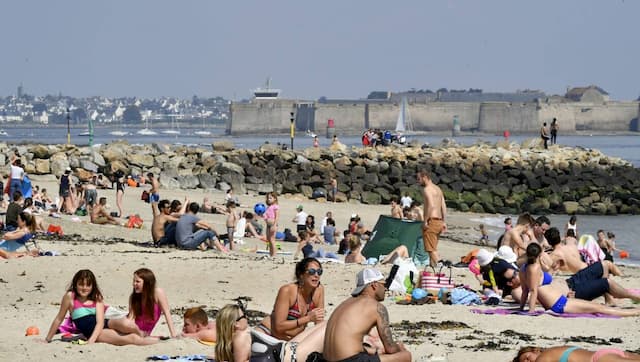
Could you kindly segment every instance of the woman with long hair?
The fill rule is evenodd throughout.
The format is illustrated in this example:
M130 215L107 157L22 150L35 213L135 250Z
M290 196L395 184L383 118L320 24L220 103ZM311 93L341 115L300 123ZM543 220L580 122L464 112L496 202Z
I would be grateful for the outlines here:
M281 341L265 335L260 332L250 329L245 308L242 304L228 304L220 310L216 317L216 328L217 342L215 348L215 361L247 362L251 360L252 362L273 361L277 362L290 361L306 361L308 356L313 352L322 352L326 324L323 323L300 334L288 341Z
M619 309L610 307L597 303L575 298L566 298L569 292L569 288L565 280L553 278L548 273L542 271L540 264L540 256L542 252L541 246L536 243L532 243L527 246L526 251L527 262L521 267L519 281L522 287L522 296L520 306L523 310L528 298L529 304L529 311L534 312L537 301L547 310L551 310L556 313L560 314L565 313L599 313L603 314L623 317L640 315L640 309Z
M164 290L156 286L156 279L154 274L150 269L144 268L140 268L133 273L133 290L129 299L129 311L128 318L134 320L141 333L142 337L150 335L162 314L164 315L171 337L175 337L176 334L170 313L169 303Z
M0 242L0 248L13 252L25 245L33 236L36 231L36 219L31 215L23 211L18 214L17 221L18 226L17 226L16 230L7 232L2 236L2 240Z
M271 315L264 318L258 328L265 333L281 340L289 340L303 332L311 321L317 325L324 320L324 288L321 284L320 280L323 270L320 262L314 258L304 258L296 264L295 273L296 281L280 287Z

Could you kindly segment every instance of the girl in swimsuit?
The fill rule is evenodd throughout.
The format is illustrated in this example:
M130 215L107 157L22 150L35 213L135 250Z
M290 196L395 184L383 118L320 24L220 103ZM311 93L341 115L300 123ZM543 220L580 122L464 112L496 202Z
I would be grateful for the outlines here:
M540 265L540 256L542 252L541 246L536 243L530 243L526 250L527 262L524 268L525 272L520 273L519 281L522 287L522 294L520 306L523 310L528 297L529 301L529 311L534 313L537 301L547 310L551 310L556 313L561 314L565 312L570 313L597 313L623 317L640 315L640 309L619 309L613 308L597 303L575 298L566 298L569 292L569 288L565 280L557 279L549 281L543 275ZM546 281L550 282L547 284L542 284ZM512 279L512 286L514 282Z
M295 276L297 282L284 285L279 289L272 314L264 318L258 327L264 332L282 340L289 340L296 336L304 331L308 323L312 322L318 324L324 320L324 287L319 283L323 271L320 262L314 258L304 258L296 264Z
M543 348L530 346L521 348L517 355L512 362L522 362L547 361L570 362L584 361L599 362L640 361L640 355L632 353L625 352L617 349L607 348L594 352L578 347L571 347L563 346L559 347Z
M161 313L164 314L165 318L171 337L176 337L175 329L171 318L170 309L166 295L163 289L156 287L156 279L154 273L150 270L146 268L142 268L135 271L133 277L133 290L129 299L129 311L128 318L134 321L139 330L140 336L147 336L151 334L160 317Z
M125 184L124 173L117 173L116 176L117 177L116 182L116 204L119 211L118 217L122 217L123 213L122 206L124 192L125 188Z
M52 323L46 338L46 342L51 342L68 311L75 325L88 340L88 343L100 342L116 345L146 345L156 343L158 339L149 337L144 338L135 333L130 321L125 318L106 320L104 314L106 307L94 274L89 270L85 269L77 272L74 276L71 284L61 301L59 311Z
M250 330L245 309L242 305L233 305L229 304L222 308L216 316L216 327L217 343L215 349L215 361L254 362L265 362L269 361L282 362L306 361L308 356L313 352L322 352L326 323L321 324L304 332L287 342L275 339L257 331Z
M279 218L279 206L276 194L273 192L267 193L266 200L267 208L264 215L265 221L267 226L266 229L266 237L268 244L270 256L276 256L276 247L275 240L277 227L277 223Z

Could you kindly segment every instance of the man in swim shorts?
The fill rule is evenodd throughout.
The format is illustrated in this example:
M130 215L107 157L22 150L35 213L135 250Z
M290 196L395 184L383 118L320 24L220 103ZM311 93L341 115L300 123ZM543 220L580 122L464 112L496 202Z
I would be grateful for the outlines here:
M393 340L389 323L389 316L385 306L379 302L384 301L386 289L383 275L377 269L365 269L358 272L356 287L352 293L352 297L341 303L332 314L327 324L324 341L323 354L324 359L331 362L344 361L381 361L377 353L392 355L398 361L411 361L411 353L407 351L402 343ZM363 348L363 338L368 335L374 326L384 347L384 351L376 350L372 355Z
M438 238L441 233L446 231L446 225L445 221L446 213L446 206L443 193L439 187L433 183L428 170L425 168L420 168L417 174L417 179L420 185L423 186L422 193L424 204L424 211L423 213L424 221L422 233L425 251L429 253L431 266L435 268L440 260L437 249L438 245Z

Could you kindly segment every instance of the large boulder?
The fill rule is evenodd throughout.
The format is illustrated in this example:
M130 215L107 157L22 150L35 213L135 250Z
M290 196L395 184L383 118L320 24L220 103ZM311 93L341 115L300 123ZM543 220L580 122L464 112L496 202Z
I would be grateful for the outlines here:
M180 184L180 188L185 189L195 189L200 183L198 177L191 175L188 175L184 176L178 176L177 180Z
M380 204L382 200L380 195L374 192L368 191L364 191L361 195L361 202L365 204Z
M202 188L206 190L209 189L214 189L217 183L217 176L212 174L206 173L202 173L198 175L199 185Z
M233 142L229 140L217 140L219 141L214 141L212 144L212 149L217 152L223 152L230 151L234 150L235 147Z
M565 213L571 215L576 214L580 205L578 202L572 201L566 201L562 203L563 207Z
M34 165L35 167L35 173L38 174L47 174L51 172L50 163L49 159L35 159Z

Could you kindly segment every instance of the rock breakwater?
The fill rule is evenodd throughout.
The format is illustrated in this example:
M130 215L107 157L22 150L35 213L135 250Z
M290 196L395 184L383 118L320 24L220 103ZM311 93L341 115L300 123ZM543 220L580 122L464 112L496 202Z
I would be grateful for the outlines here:
M88 180L95 171L111 176L119 170L135 176L148 172L158 174L162 187L190 189L196 188L225 190L232 186L237 193L254 192L300 193L309 198L325 194L332 177L338 180L338 202L356 200L366 204L389 203L392 196L406 193L421 201L420 189L416 183L416 171L419 166L427 166L432 172L432 179L443 188L448 207L463 211L514 214L524 211L535 213L600 214L640 214L640 169L621 159L607 156L596 150L553 146L548 150L541 150L535 142L486 144L467 146L445 143L435 147L347 148L340 144L327 148L310 148L302 150L284 150L275 145L266 144L257 149L235 149L231 141L214 142L210 148L167 145L131 145L121 142L91 148L65 145L32 145L10 146L0 143L0 165L7 165L9 153L17 151L27 173L61 175L68 166L80 180Z

